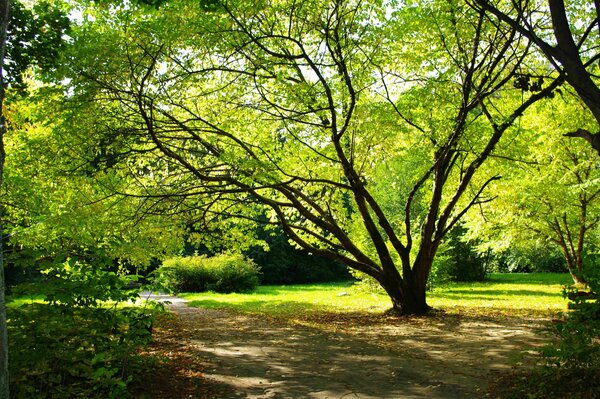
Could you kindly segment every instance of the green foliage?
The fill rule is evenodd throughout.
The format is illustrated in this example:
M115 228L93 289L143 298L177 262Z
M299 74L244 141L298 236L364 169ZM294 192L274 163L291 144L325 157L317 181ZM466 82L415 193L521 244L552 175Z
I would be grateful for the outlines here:
M244 252L246 256L252 259L261 269L261 284L299 284L346 280L351 278L346 266L338 261L312 254L291 245L279 227L270 234L263 230L259 231L259 238L263 238L268 246L268 250L258 246L252 247Z
M169 256L177 251L181 245L182 228L178 219L145 215L141 218L136 213L140 205L136 198L115 197L113 190L123 190L122 184L126 184L118 176L98 175L92 178L68 163L77 162L74 154L64 152L71 147L63 134L53 134L53 121L59 119L48 103L54 94L50 91L39 93L36 102L32 97L11 103L9 110L10 131L6 138L7 160L4 178L5 228L10 235L10 263L16 265L15 277L23 273L24 265L36 267L39 259L78 258L85 261L93 259L96 266L102 257L102 262L112 262L116 258L142 268L148 265L152 258Z
M285 226L287 236L308 252L330 256L371 276L388 288L387 292L425 291L424 281L440 239L469 206L479 202L489 181L474 178L474 173L494 149L502 133L522 110L511 116L524 97L500 90L520 61L520 43L507 41L512 36L461 3L436 1L392 7L386 2L336 2L315 0L299 2L288 0L255 4L251 2L222 2L209 13L195 2L171 1L163 3L159 12L147 13L133 6L84 7L64 59L64 96L57 102L64 105L56 131L66 142L64 153L76 160L71 167L87 175L117 174L130 183L116 184L116 191L147 200L139 201L138 214L184 215L200 231L207 224L256 219L256 214L268 216L269 223ZM405 304L407 313L426 311L424 297L417 306ZM402 262L408 285L391 269ZM407 293L396 298L395 304L415 295ZM409 277L410 269L423 276Z
M113 272L107 272L86 263L68 261L58 267L52 266L42 272L48 277L47 284L43 289L46 300L49 304L67 309L98 307L104 302L109 301L119 302L136 301L138 292L125 289L130 282L136 281L136 276L122 277Z
M476 250L476 244L468 241L464 237L466 229L461 226L457 226L448 234L446 239L439 250L439 254L434 260L430 277L431 286L445 283L449 281L458 281L462 282L475 281L482 281L485 279L490 256L488 253L482 254Z
M28 8L19 1L11 1L11 17L7 31L6 58L3 67L6 71L5 77L10 85L17 89L21 90L26 88L23 77L28 68L35 66L47 73L57 65L61 48L65 46L65 36L68 32L70 27L70 21L65 11L61 9L57 2L40 1L34 2L33 8Z
M164 261L162 266L159 270L159 274L164 281L165 286L176 292L197 292L212 291L224 293L252 291L259 284L260 269L250 260L239 254L221 254L211 257L202 256L180 257L171 258Z
M499 253L494 253L490 260L489 267L491 271L503 273L524 273L528 272L543 273L562 273L567 272L564 257L554 248L548 248L531 246L524 248L515 246L507 249Z
M586 253L593 252L598 241L600 214L600 175L597 166L597 153L583 140L564 137L563 133L576 130L583 125L591 129L590 113L566 91L560 95L536 105L531 113L523 116L520 121L519 134L513 138L513 148L507 148L503 155L520 162L503 163L493 162L487 165L490 173L502 173L502 179L492 184L491 189L498 197L482 206L480 211L467 214L467 223L470 236L482 239L482 247L501 254L497 264L497 271L562 271L566 266L574 276L584 267ZM560 252L563 261L557 260Z
M596 269L586 271L584 276L588 284L589 291L582 291L579 287L570 286L565 289L565 295L570 301L569 306L571 310L562 322L556 324L555 329L560 341L545 348L544 355L547 362L551 365L567 368L579 368L600 370L600 304L598 294L600 290L600 270Z
M152 312L160 311L160 307L122 307L124 303L132 304L138 297L138 291L125 289L132 280L96 269L90 265L74 262L51 266L45 272L46 278L44 282L35 286L44 297L45 303L33 302L16 307L8 307L9 329L11 392L12 397L32 399L43 398L126 398L128 384L136 373L147 367L149 359L141 357L137 351L151 340Z

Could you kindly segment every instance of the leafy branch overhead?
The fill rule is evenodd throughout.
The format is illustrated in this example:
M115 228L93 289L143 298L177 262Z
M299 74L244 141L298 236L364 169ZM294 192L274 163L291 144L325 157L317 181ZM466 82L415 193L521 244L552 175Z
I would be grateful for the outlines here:
M5 83L21 90L25 89L24 75L30 67L37 67L41 73L48 73L57 67L57 63L61 49L65 46L65 36L69 31L71 23L64 10L58 5L47 2L37 2L32 9L17 1L11 2L10 19L7 32L6 55L3 66L6 74L6 79Z
M150 19L146 11L124 8L109 11L124 24L107 26L101 10L78 29L65 65L72 82L66 100L67 124L87 133L70 146L80 150L72 156L90 160L93 169L105 164L137 182L118 192L145 199L145 212L187 214L204 223L234 218L247 219L267 211L271 222L280 224L291 241L310 252L334 258L375 279L388 292L397 311L408 313L426 312L425 288L432 261L443 237L472 206L490 201L485 189L499 176L477 179L477 172L519 116L535 102L550 96L563 80L553 78L522 100L521 93L509 90L529 49L519 32L461 4L442 2L401 8L391 13L380 3L310 1L261 4L217 2L210 11L182 2L165 3ZM391 193L385 188L391 182L397 185ZM188 15L185 23L177 16Z
M600 57L597 45L598 36L600 32L600 4L596 1L591 4L584 2L566 2L562 0L556 0L506 3L493 0L470 0L472 7L486 14L518 32L534 46L542 57L546 58L549 68L560 74L573 89L592 114L596 122L595 129L591 132L581 127L575 131L567 133L567 137L583 137L600 155L600 88L596 71ZM519 84L524 88L524 83Z

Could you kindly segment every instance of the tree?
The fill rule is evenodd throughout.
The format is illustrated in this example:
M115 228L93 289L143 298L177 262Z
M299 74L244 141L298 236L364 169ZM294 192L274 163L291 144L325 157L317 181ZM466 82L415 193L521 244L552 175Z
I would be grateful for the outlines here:
M11 131L6 143L8 153L4 184L5 229L10 236L8 243L18 259L28 252L38 253L33 259L37 265L43 260L61 263L69 259L86 261L98 267L118 259L141 268L148 265L152 259L171 255L182 247L182 230L177 219L153 217L137 218L133 216L140 202L135 198L119 198L106 186L113 187L121 183L117 176L107 176L98 171L93 177L84 169L74 167L65 156L63 141L57 141L56 136L61 134L57 127L58 115L53 113L51 104L55 92L51 89L32 90L30 97L18 101L14 100L7 108Z
M52 66L52 55L55 55L62 42L62 35L68 27L68 19L55 8L46 3L42 3L35 14L31 12L27 14L24 7L20 3L7 0L0 0L0 188L3 188L4 172L6 155L5 148L5 136L7 132L7 119L5 113L5 106L7 90L10 86L14 87L16 83L22 83L21 74L34 64L38 64L43 69ZM6 322L4 265L4 235L2 218L3 213L0 208L0 398L9 398L8 349L8 344ZM43 31L45 40L39 40ZM25 14L29 17L19 19Z
M592 132L581 127L564 135L584 138L600 154L600 88L598 84L597 76L594 72L600 59L597 43L600 32L600 4L597 0L591 4L587 2L571 2L566 6L563 0L505 2L485 0L471 0L475 8L488 13L517 31L529 40L547 59L552 67L564 77L591 112L596 122L595 128L598 132ZM551 33L547 27L551 25Z
M497 176L481 180L475 174L516 119L533 103L551 94L561 81L556 79L518 103L507 89L526 52L517 32L455 2L436 2L402 7L393 13L382 3L328 1L254 3L218 2L208 9L172 1L154 15L142 14L131 7L94 8L77 32L69 57L70 83L65 96L65 121L80 143L71 146L73 159L101 160L106 170L131 177L132 183L122 194L147 198L147 212L186 212L198 221L254 220L268 208L269 223L281 225L289 239L304 250L338 260L376 280L387 292L397 313L418 315L429 310L424 293L432 262L443 237L473 205L486 201L485 189Z
M562 202L552 204L557 198L548 196L544 202L545 209L540 209L545 223L544 228L534 229L541 234L545 233L561 250L565 259L569 271L575 283L585 283L584 272L584 257L586 252L590 247L589 239L600 220L598 205L600 198L600 188L597 183L596 163L589 162L590 156L589 151L583 151L572 146L562 146L557 156L564 155L564 160L552 159L559 164L554 166L554 172L559 172L559 175L552 176L566 188L566 195L562 197Z
M534 110L532 114L522 119L520 136L516 138L519 153L511 155L519 158L519 162L493 166L493 174L502 168L505 178L492 187L498 198L493 205L482 207L481 212L469 214L471 234L477 237L487 237L485 245L500 250L520 245L544 247L552 246L560 251L575 283L584 282L583 276L586 254L597 250L596 242L600 217L600 183L596 158L592 156L594 150L583 143L567 142L560 132L579 126L588 126L591 122L590 115L574 93L566 92Z

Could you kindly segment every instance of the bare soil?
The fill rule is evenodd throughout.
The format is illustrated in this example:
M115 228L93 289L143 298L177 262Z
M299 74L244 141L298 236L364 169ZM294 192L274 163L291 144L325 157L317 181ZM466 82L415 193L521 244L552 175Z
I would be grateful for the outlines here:
M487 387L499 372L508 372L517 360L527 363L530 359L518 356L524 351L534 351L549 340L542 330L543 324L540 319L471 316L458 314L440 314L419 318L402 318L386 316L323 315L312 321L309 317L293 322L224 311L189 307L182 301L168 306L174 315L162 320L155 330L156 342L151 350L171 360L156 367L139 385L140 398L255 398L360 398L364 399L407 398L482 398L487 396Z

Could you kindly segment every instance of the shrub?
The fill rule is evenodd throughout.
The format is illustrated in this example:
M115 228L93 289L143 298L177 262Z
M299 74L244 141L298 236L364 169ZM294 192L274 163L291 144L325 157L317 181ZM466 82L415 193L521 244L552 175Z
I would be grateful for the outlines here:
M584 275L588 284L588 290L579 291L577 287L568 287L565 291L565 295L570 299L569 308L571 309L563 321L556 324L556 332L559 338L558 343L548 346L543 353L548 363L559 367L574 368L584 368L600 370L600 304L599 300L600 284L600 269L595 269L594 273L587 271Z
M96 269L90 265L76 262L67 262L60 265L54 265L45 271L46 279L38 286L38 292L45 296L45 303L33 303L14 308L8 307L10 359L11 397L32 399L41 398L72 398L76 397L97 398L128 398L127 387L133 376L146 367L150 359L138 355L138 350L150 341L153 312L160 308L121 307L117 305L138 300L138 291L125 289L131 280L109 272Z
M176 292L195 292L214 291L222 293L241 292L251 291L258 285L260 270L252 261L238 254L221 254L213 257L197 256L171 258L164 261L159 273L164 280L165 286Z
M450 281L459 281L463 282L478 281L483 281L485 278L489 261L489 253L479 253L476 249L476 243L463 240L466 230L463 226L455 226L448 234L438 251L433 263L429 281L430 287L438 285L442 285Z
M491 260L489 269L493 272L508 273L527 273L531 272L540 273L546 272L553 273L563 273L568 271L564 258L556 249L543 247L532 247L523 248L513 247L505 250L502 252L494 254Z

